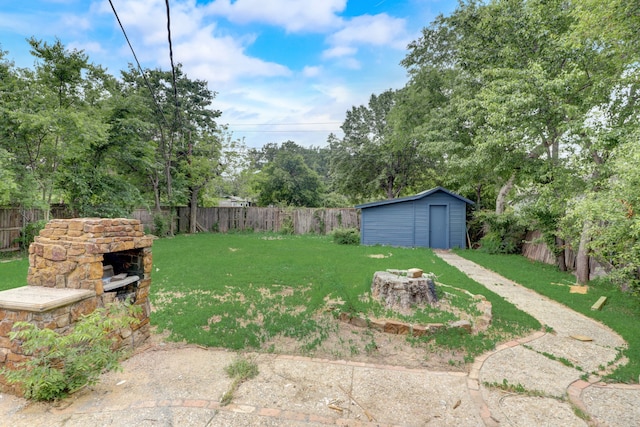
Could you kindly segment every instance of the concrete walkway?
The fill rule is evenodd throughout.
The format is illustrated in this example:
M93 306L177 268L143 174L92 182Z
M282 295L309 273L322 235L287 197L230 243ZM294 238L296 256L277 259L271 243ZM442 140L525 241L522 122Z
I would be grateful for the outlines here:
M438 252L440 257L529 313L553 330L501 345L494 351L477 358L469 374L457 372L438 372L394 366L316 359L296 356L261 354L254 355L260 374L240 386L229 406L220 405L220 398L232 385L224 370L236 357L237 353L191 346L181 349L153 346L124 361L123 371L104 374L99 385L84 389L57 405L30 403L14 396L0 394L0 426L328 426L594 426L635 427L640 419L640 387L601 384L597 377L584 375L616 360L617 348L624 345L623 340L608 328L449 252ZM486 384L508 384L519 390L508 392ZM583 335L593 339L590 343L573 339L571 335Z
M104 375L99 384L75 394L57 406L49 404L29 404L23 399L5 395L0 400L0 425L9 427L58 426L307 426L484 426L467 386L467 374L463 372L431 372L427 370L341 361L324 360L293 356L260 354L254 356L260 370L258 376L242 384L234 395L233 404L222 406L219 399L230 387L231 381L224 373L224 367L235 361L236 353L191 346L187 349L168 350L152 349L138 354L123 362L124 373L110 372Z
M469 378L470 389L481 394L483 418L487 425L530 426L535 425L558 426L582 426L587 425L618 426L635 426L640 424L640 387L604 384L599 381L598 373L616 361L619 349L625 346L624 340L609 328L558 303L540 295L455 254L447 251L436 251L439 257L540 321L550 332L539 332L529 337L499 346L495 351L477 358L471 370ZM488 388L486 384L507 384L526 391L509 393L494 387ZM581 341L575 337L588 337L593 341ZM575 413L582 413L587 416L579 417Z

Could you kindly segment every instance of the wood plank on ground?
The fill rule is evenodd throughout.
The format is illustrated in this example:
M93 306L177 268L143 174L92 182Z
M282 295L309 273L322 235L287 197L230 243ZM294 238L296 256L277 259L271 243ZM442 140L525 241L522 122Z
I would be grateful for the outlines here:
M601 309L604 305L606 303L607 297L603 296L602 296L592 305L591 310L601 310Z

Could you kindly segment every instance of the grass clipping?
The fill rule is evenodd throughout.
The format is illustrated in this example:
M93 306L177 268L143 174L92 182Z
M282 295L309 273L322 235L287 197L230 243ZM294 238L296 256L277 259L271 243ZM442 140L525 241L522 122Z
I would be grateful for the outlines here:
M255 377L259 374L258 365L254 361L244 357L240 357L224 368L225 371L229 378L234 379L228 391L224 393L220 401L222 406L230 404L233 399L235 393L239 387L244 381Z

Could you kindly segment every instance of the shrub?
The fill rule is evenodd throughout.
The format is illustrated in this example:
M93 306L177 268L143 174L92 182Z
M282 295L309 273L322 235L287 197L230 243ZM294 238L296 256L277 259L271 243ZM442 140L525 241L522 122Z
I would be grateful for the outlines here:
M293 235L295 232L293 220L290 216L286 216L283 220L281 224L279 232L282 234L287 235Z
M517 253L521 250L525 232L525 228L518 217L514 213L506 212L502 214L496 214L490 211L477 211L474 216L474 222L481 224L486 233L480 240L480 250L492 254L508 254Z
M16 240L19 244L21 250L26 252L31 244L39 233L45 226L47 222L44 220L39 220L28 224L23 227L20 233L20 237Z
M18 364L18 370L0 369L0 375L4 375L8 383L21 385L25 398L35 400L57 400L87 385L94 385L103 371L121 368L119 362L122 352L114 350L115 338L112 333L121 328L127 328L138 321L133 315L137 311L132 306L116 303L103 308L99 308L90 314L81 318L69 334L63 335L51 329L41 329L29 322L16 322L9 336L12 341L19 340L26 355L31 356L28 360Z
M479 250L486 253L493 254L512 254L517 252L517 247L515 242L511 239L505 238L496 232L490 232L480 239L480 246Z
M169 223L170 219L167 214L160 212L153 213L154 234L159 237L164 237L168 234L169 230Z
M360 245L360 234L358 230L354 228L348 228L344 229L340 228L334 230L332 234L334 242L339 244L348 245Z

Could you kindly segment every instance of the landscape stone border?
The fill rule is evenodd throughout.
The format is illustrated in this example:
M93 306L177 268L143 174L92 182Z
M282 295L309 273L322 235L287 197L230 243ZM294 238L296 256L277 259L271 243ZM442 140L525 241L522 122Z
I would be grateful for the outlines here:
M442 323L417 324L409 323L393 320L370 318L363 315L346 312L339 312L338 319L343 322L361 328L370 328L377 331L391 334L415 336L421 336L430 335L445 329L461 329L468 333L476 333L484 331L488 328L492 320L492 305L483 295L471 295L478 300L476 306L481 315L474 319L473 325L469 320L460 320L446 324Z

